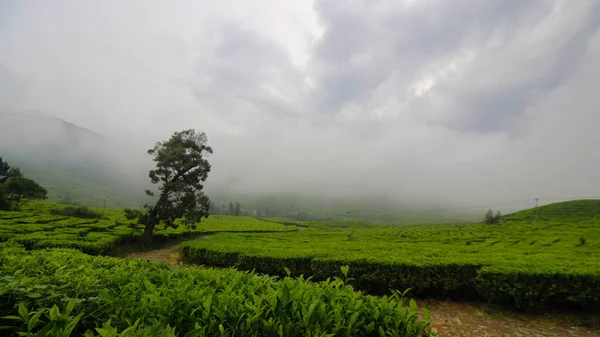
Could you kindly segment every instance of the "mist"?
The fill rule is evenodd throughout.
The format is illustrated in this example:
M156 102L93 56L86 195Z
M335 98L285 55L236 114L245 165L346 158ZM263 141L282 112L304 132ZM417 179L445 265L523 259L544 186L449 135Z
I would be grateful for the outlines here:
M52 1L4 2L0 4L0 110L57 117L102 135L115 145L110 152L129 175L145 179L152 164L144 152L158 141L166 140L174 131L191 128L205 132L214 150L206 191L229 199L269 195L292 195L326 199L383 200L402 208L464 207L501 203L541 197L562 198L600 196L600 159L597 148L600 143L600 96L600 2L596 1L399 1L229 1L212 3L196 1ZM28 134L28 142L44 142L43 131ZM519 203L506 205L502 209L523 208Z

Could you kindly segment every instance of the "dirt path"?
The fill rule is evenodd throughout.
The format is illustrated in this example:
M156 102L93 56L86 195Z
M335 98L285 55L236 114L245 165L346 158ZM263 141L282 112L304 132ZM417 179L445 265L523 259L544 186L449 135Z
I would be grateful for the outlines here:
M566 336L581 337L589 337L593 336L600 337L600 315L559 315L539 316L500 311L488 308L486 304L462 302L447 302L435 300L418 300L418 305L427 308L430 312L432 320L432 327L438 332L440 337L562 337ZM153 250L127 254L123 257L147 259L154 262L164 262L176 268L183 259L179 249L181 241Z
M562 337L566 336L581 337L600 336L600 315L532 315L495 310L482 303L448 302L433 300L419 300L418 304L428 309L431 315L433 328L438 332L441 337L459 336L469 337L473 336L482 337L527 337L532 336L555 337Z
M164 262L168 264L173 267L176 267L182 259L180 251L180 242L165 246L159 249L152 250L148 251L135 252L126 254L124 257L129 258L138 258L145 259L149 260L153 262Z

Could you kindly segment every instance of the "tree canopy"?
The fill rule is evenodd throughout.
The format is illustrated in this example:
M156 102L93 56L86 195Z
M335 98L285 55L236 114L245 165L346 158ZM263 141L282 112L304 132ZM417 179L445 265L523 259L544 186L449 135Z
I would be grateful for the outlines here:
M0 184L4 184L7 183L9 179L16 177L20 177L23 175L22 174L19 168L15 167L10 167L7 162L2 159L2 157L0 157Z
M207 144L207 137L205 133L198 133L192 129L173 133L168 141L156 143L152 149L148 150L148 154L152 155L156 164L156 168L149 171L150 182L158 186L158 199L153 206L146 206L148 212L145 216L145 228L144 235L150 239L155 226L160 223L173 227L177 226L175 220L180 219L185 225L193 226L209 215L210 201L203 191L203 182L207 179L211 166L205 156L214 152ZM154 196L154 191L146 190L147 195Z
M23 176L19 168L15 167L10 167L7 162L0 157L0 209L11 209L17 211L29 200L42 200L47 198L47 191L41 186L33 180Z
M492 209L489 209L486 213L484 218L484 222L488 224L500 224L501 220L501 213L498 211L495 216L494 213Z

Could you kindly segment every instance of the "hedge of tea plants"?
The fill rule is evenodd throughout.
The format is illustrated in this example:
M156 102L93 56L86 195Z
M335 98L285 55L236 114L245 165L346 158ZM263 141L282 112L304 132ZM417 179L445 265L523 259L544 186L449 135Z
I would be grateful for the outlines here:
M506 304L525 310L544 310L548 308L578 308L599 309L600 302L600 201L591 200L545 206L538 209L538 222L532 215L532 211L521 212L505 217L500 225L466 224L393 227L354 223L346 224L309 224L307 230L294 233L242 234L221 233L205 239L182 244L182 252L187 262L212 266L226 267L233 266L245 270L254 270L272 275L283 275L285 267L295 275L312 276L316 281L339 275L340 266L349 265L354 287L375 294L386 294L391 289L410 289L413 296L461 299L477 299Z
M77 249L92 255L102 255L107 254L118 245L135 241L143 235L143 227L135 222L127 219L123 210L119 209L109 209L103 210L61 205L42 202L30 203L23 211L19 212L0 211L0 242L14 242L28 249L59 248L70 248ZM192 228L181 226L177 228L157 228L155 235L158 240L165 240L172 237L189 236L217 232L253 232L297 231L297 227L257 219L250 217L220 216L211 216Z
M0 244L0 335L5 336L45 336L49 337L86 336L304 336L433 336L424 310L425 319L419 318L417 305L412 301L406 301L399 292L379 298L355 292L343 279L330 279L319 283L287 277L281 279L228 269L171 268L163 264L155 264L141 260L90 256L74 250L61 250L57 249L28 251Z

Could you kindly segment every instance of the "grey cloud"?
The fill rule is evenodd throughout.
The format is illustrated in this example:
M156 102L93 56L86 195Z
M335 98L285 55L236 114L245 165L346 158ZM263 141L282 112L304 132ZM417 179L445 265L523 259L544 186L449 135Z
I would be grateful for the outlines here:
M431 120L462 131L474 130L483 132L506 128L512 116L523 113L529 105L552 90L578 71L589 40L598 29L600 8L598 2L580 2L562 8L563 13L555 14L556 7L553 1L486 1L434 2L407 8L401 3L385 6L388 2L355 1L349 6L346 2L322 1L315 6L325 29L324 37L315 48L315 78L319 79L314 95L317 109L326 114L338 114L346 105L356 103L372 108L380 102L372 102L374 92L393 75L395 91L388 94L401 97L411 90L411 86L433 63L452 58L464 50L474 50L475 59L460 69L456 78L439 79L430 94L444 99L444 107L440 108L430 104L429 97L411 99L410 113L427 115L434 111L442 118L435 117ZM560 28L550 26L544 20L560 21ZM500 46L485 47L494 38ZM537 38L527 39L534 34L539 34Z
M274 118L297 116L299 107L288 104L287 98L301 94L302 88L301 76L293 67L288 56L283 48L272 41L240 27L234 23L211 21L210 27L207 24L207 34L211 35L210 39L214 39L214 44L200 50L200 57L190 84L193 92L201 104L208 104L220 109L223 116L229 116L233 119L240 118L237 109L231 109L231 105L237 105L238 109L246 108L244 119L252 118L257 114L267 114Z
M3 102L7 102L11 99L20 98L22 99L26 94L26 87L25 80L21 77L12 72L7 69L0 63L0 105L1 107Z
M426 2L406 9L401 2L377 1L352 1L350 6L347 1L318 1L316 8L325 30L323 38L315 47L314 56L319 64L316 68L315 75L321 81L316 94L320 108L331 114L338 113L345 103L367 101L373 91L393 73L399 75L397 86L399 92L415 80L415 76L425 67L469 44L484 43L495 29L503 26L509 35L552 10L551 1L494 1Z
M387 195L399 204L445 204L457 206L491 203L546 195L557 196L594 193L597 188L599 159L591 154L599 139L594 125L600 125L597 115L600 47L598 1L418 1L409 6L397 1L316 1L313 11L324 33L301 55L292 55L304 41L297 36L314 36L310 26L293 27L291 13L273 13L270 2L234 2L213 8L193 2L128 3L117 10L96 2L24 7L8 26L0 27L0 61L11 77L24 79L21 86L5 80L10 89L28 94L1 96L8 106L46 112L130 143L143 157L145 148L176 130L190 127L207 132L215 153L211 158L213 169L206 188L236 195L270 193L304 194L324 197L357 196L366 199ZM306 56L306 64L292 62ZM148 167L142 167L139 176L145 176ZM56 35L62 37L61 44L54 43Z
M443 84L436 90L439 94L451 97L451 108L461 112L457 114L455 119L447 122L452 126L460 129L488 131L500 128L508 128L512 116L521 114L537 100L543 99L547 95L579 72L585 58L590 40L598 31L600 24L600 17L594 14L600 12L600 2L579 2L570 9L571 13L565 13L564 17L554 18L561 23L561 28L542 32L543 36L538 40L528 39L537 32L524 30L513 41L509 41L499 49L495 48L484 52L465 72L458 82L450 82Z

